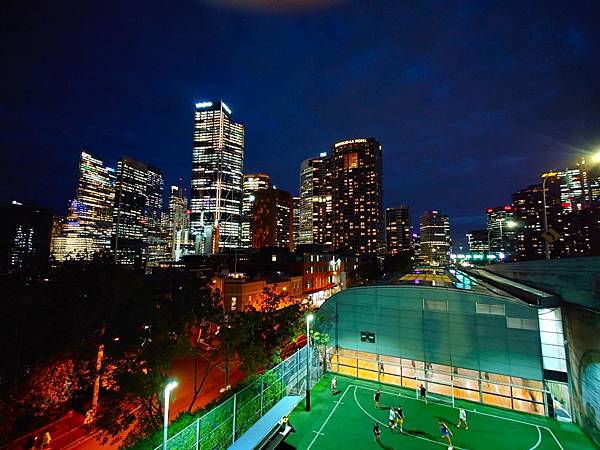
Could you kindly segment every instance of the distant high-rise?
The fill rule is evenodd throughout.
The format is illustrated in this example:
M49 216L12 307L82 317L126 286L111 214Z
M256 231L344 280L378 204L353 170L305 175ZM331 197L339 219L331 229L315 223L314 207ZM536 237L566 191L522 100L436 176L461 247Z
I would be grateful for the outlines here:
M248 248L252 248L252 231L253 209L256 191L263 189L271 189L270 176L264 173L255 173L253 174L244 174L243 179L243 192L241 228L241 247Z
M156 266L159 261L169 259L167 237L165 233L163 219L163 207L164 179L161 173L158 169L148 166L147 173L147 183L146 187L147 197L145 211L148 233L148 260L147 265L150 267Z
M475 230L472 230L466 233L467 240L468 244L468 253L478 253L489 252L488 234L488 230L484 229L479 229Z
M232 120L231 109L222 101L206 101L195 104L195 113L192 168L191 221L191 229L195 240L196 252L200 254L214 254L225 248L235 248L240 246L242 197L242 177L244 153L244 126Z
M253 223L252 236L254 248L275 247L284 247L290 249L294 248L293 233L293 208L291 195L287 192L274 188L269 189L263 189L256 191L253 212Z
M112 245L116 263L138 267L145 267L149 261L151 266L164 257L166 250L158 240L161 232L162 193L164 186L164 182L159 170L134 159L124 156L117 164L115 203L113 214L114 231Z
M63 225L60 237L54 240L53 256L60 261L68 258L75 259L81 258L88 259L98 252L106 252L110 250L113 227L113 209L115 193L115 170L107 165L101 160L86 152L82 152L80 156L79 171L76 199L70 202L67 220Z
M293 214L293 228L294 250L299 241L300 221L300 196L292 196Z
M320 156L303 161L300 172L300 194L298 239L297 244L317 244L327 246L332 246L332 232L333 228L332 219L332 207L331 160L324 151Z
M515 252L515 246L517 234L516 230L517 224L515 220L515 211L512 205L505 205L486 209L486 228L489 234L489 251L493 253L504 253L509 256L513 256Z
M524 189L519 190L512 194L512 200L514 211L514 217L518 223L516 230L516 248L513 257L520 260L544 259L544 241L542 237L544 230L543 191L541 184L536 184ZM546 197L548 226L563 234L563 218L561 208L561 194L560 181L555 177L551 177L546 184ZM551 245L550 250L553 255L557 256L563 251L564 237L562 241ZM568 233L566 242L569 242ZM567 247L566 252L571 253Z
M357 255L383 255L385 251L385 221L383 205L383 181L382 148L379 142L373 138L362 138L343 141L334 144L331 157L331 166L333 246L336 251Z
M168 247L171 259L178 262L184 254L191 252L193 245L190 234L190 212L187 208L187 199L182 188L178 186L171 186L170 190L169 205L169 231L168 235L169 242Z
M24 206L20 203L13 201L12 204L0 207L0 273L42 268L48 266L52 223L52 213L47 210L28 206Z
M420 253L419 258L424 263L437 266L442 266L448 264L450 256L451 244L449 220L447 216L436 211L430 211L423 214L420 219Z
M409 207L406 205L401 205L394 208L386 208L386 253L392 255L413 250L412 237L412 229L410 219Z

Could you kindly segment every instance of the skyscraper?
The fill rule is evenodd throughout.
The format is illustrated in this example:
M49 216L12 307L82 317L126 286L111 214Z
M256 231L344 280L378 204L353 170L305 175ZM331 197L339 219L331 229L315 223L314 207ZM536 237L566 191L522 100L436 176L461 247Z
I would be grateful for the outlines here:
M256 190L253 211L253 224L252 235L254 248L275 247L284 247L291 250L294 246L293 235L293 208L291 195L287 192L275 188Z
M56 244L53 249L53 253L56 259L60 261L69 258L79 258L88 259L98 252L106 252L110 250L113 225L113 209L115 193L115 170L107 165L101 160L86 152L81 152L80 159L76 199L70 202L67 218L62 228L61 236L55 239Z
M39 268L43 268L48 264L52 223L52 213L48 210L23 205L13 200L12 204L0 207L0 273L9 272Z
M413 250L412 239L412 229L410 219L409 207L406 205L401 205L394 208L386 208L386 253L392 255Z
M291 249L294 250L299 240L300 220L300 196L292 196L293 214L293 232L294 248Z
M489 236L489 251L493 253L504 253L510 257L515 253L516 231L515 211L512 205L504 205L498 207L486 209L486 226Z
M343 141L334 144L331 157L331 166L333 246L336 251L357 255L383 255L385 251L385 231L383 201L383 183L382 148L379 142L373 138L362 138Z
M253 209L256 191L263 189L271 189L270 176L264 173L255 173L253 174L244 174L243 179L243 192L242 211L241 234L241 247L248 248L252 248L252 231Z
M298 244L317 244L327 246L332 246L332 232L333 228L332 219L332 207L331 160L324 151L319 157L308 159L302 162L300 173L300 192Z
M449 261L451 246L449 217L436 211L430 211L423 214L420 219L420 253L419 258L423 263L438 266L446 265Z
M543 192L541 184L536 184L524 189L519 190L512 194L512 201L514 209L514 218L519 222L516 231L516 240L515 259L523 260L544 259L544 242L542 235L544 228ZM560 181L555 177L550 177L546 184L546 197L548 226L563 234L563 218L561 210L561 196ZM551 245L550 250L556 256L563 252L564 236L561 241ZM569 241L567 232L567 242Z
M472 230L466 233L467 240L468 244L468 253L478 253L489 252L488 231L487 229L478 229L476 230Z
M149 261L150 267L163 257L166 250L158 240L161 232L162 194L164 182L159 170L134 159L124 156L117 164L115 203L113 214L114 230L112 246L116 263L138 267L145 267Z
M164 232L163 211L164 179L159 169L149 166L147 167L147 182L146 186L147 198L145 209L148 233L148 260L147 265L150 267L156 266L159 261L169 259L167 239Z
M242 196L242 178L244 151L244 126L233 121L231 109L221 100L196 103L195 110L192 168L191 228L195 240L196 252L201 254L218 253L221 249L239 247L240 243Z
M171 186L170 190L169 205L169 231L168 235L169 242L168 247L171 259L178 262L182 256L190 252L193 248L193 243L190 234L190 212L187 207L188 205L187 198L185 197L183 188L176 186Z

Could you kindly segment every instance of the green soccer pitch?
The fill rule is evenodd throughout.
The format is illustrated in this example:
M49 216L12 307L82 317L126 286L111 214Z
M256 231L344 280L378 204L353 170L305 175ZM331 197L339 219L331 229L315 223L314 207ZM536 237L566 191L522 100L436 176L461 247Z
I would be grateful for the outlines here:
M431 399L426 403L417 399L414 391L337 375L337 393L332 395L330 385L332 374L323 377L311 392L311 411L306 413L304 402L300 403L292 413L289 421L296 430L286 440L287 448L309 449L405 449L442 450L448 448L448 444L442 441L439 431L438 420L443 420L451 430L454 449L500 450L504 449L543 450L584 450L594 449L593 444L576 425L558 422L554 419L512 411L456 399L456 405L466 408L469 430L455 428L458 421L458 408ZM389 407L403 407L405 417L403 433L388 428ZM375 442L372 431L375 421L379 422L381 433L381 442ZM381 390L380 409L376 408L373 398L376 388Z

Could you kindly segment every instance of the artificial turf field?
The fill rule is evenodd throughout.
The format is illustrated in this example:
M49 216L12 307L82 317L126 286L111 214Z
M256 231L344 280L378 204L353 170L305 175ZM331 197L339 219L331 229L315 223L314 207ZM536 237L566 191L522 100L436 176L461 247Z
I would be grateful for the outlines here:
M448 448L448 444L441 440L437 420L442 419L454 433L451 437L454 450L467 449L582 450L594 449L593 444L576 425L559 422L553 419L457 400L457 405L463 406L467 412L468 430L455 428L458 421L458 410L450 405L430 401L426 404L416 399L414 391L378 383L337 376L337 395L332 395L330 385L332 375L324 376L312 390L311 399L311 412L306 413L304 401L299 404L290 416L290 422L296 430L285 441L289 448L308 449L408 449L439 450ZM387 425L390 406L396 407L402 405L405 417L403 433L390 431ZM374 440L372 430L375 420L380 423L381 439L379 443ZM377 388L381 389L381 410L374 407L373 394Z

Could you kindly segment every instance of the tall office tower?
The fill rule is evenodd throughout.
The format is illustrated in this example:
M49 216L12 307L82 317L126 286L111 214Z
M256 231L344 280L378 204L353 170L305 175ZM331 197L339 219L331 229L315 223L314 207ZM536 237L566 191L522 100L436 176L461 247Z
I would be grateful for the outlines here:
M178 186L171 186L170 190L169 205L169 245L168 247L171 259L175 261L179 261L183 255L191 253L193 249L193 242L190 235L190 212L188 209L188 202L183 189Z
M514 217L518 223L516 228L517 240L514 259L525 260L544 259L544 241L542 237L544 226L543 193L541 183L517 191L511 196L514 209ZM548 179L546 186L546 196L548 227L563 233L560 193L560 184L555 177ZM551 246L552 254L557 255L563 251L563 245L560 241ZM561 241L565 242L564 236Z
M336 251L357 255L383 255L385 251L385 219L383 205L383 179L382 148L379 142L373 138L342 141L334 144L331 157L331 172L333 223L333 246Z
M493 253L503 253L509 256L513 256L515 252L515 247L517 235L517 231L518 223L515 219L515 211L512 205L505 205L486 209L486 226L489 236L489 251Z
M146 164L125 156L117 164L115 204L113 212L114 230L112 245L115 261L120 264L128 265L140 268L145 266L148 261L149 223L154 227L156 223L156 206L158 186L160 182L155 169L149 168Z
M255 173L253 174L244 174L243 179L243 192L242 211L241 234L241 247L246 248L252 248L252 231L253 209L256 191L263 189L271 189L270 176L264 173Z
M293 214L293 232L294 248L291 250L294 250L299 241L300 221L300 196L292 196Z
M392 255L413 250L412 237L412 229L410 219L409 207L406 205L401 205L395 208L386 208L386 253Z
M581 156L577 163L577 167L581 175L582 189L582 201L586 206L590 206L598 204L598 199L600 199L600 164L596 161L590 161L590 157Z
M115 170L107 165L101 160L86 152L80 154L79 173L76 195L76 199L70 202L68 215L62 229L61 237L56 240L57 245L54 251L55 258L60 261L69 258L78 258L89 259L96 253L109 251L111 244L113 207L115 192Z
M487 229L479 229L477 230L472 230L466 233L467 240L468 244L468 253L478 253L489 252L488 231Z
M47 210L23 205L14 201L10 205L0 206L0 273L4 273L16 271L44 268L48 265L52 222L52 213Z
M195 240L196 252L200 254L214 254L225 248L237 248L240 244L242 197L242 176L244 152L244 126L233 121L230 108L222 101L206 101L195 104L195 114L192 168L191 221L192 234Z
M560 185L560 194L561 206L564 212L568 213L582 209L585 203L585 197L584 193L585 187L584 176L578 166L573 168L568 168L563 171L559 172L557 178Z
M157 265L159 261L169 259L168 250L168 245L163 226L163 205L164 179L159 169L149 166L147 167L147 177L146 190L147 198L145 208L145 213L148 236L148 252L147 267L153 267Z
M451 242L449 220L448 216L442 214L437 211L430 211L423 214L420 219L420 253L419 257L422 262L428 264L435 266L442 266L448 264L450 258Z
M253 212L253 227L252 232L253 248L276 247L284 247L291 250L294 246L293 235L293 208L291 195L287 192L275 188L256 190Z
M65 220L65 216L57 215L53 215L52 218L51 232L50 245L50 254L52 258L56 259L56 252L58 249L62 234L62 230Z
M600 205L593 205L577 211L572 212L565 217L564 246L563 250L564 254L570 256L600 256Z
M332 246L332 233L333 227L332 206L331 161L326 152L322 152L319 157L311 158L302 162L300 173L300 210L298 240L297 244L317 244L327 246Z

